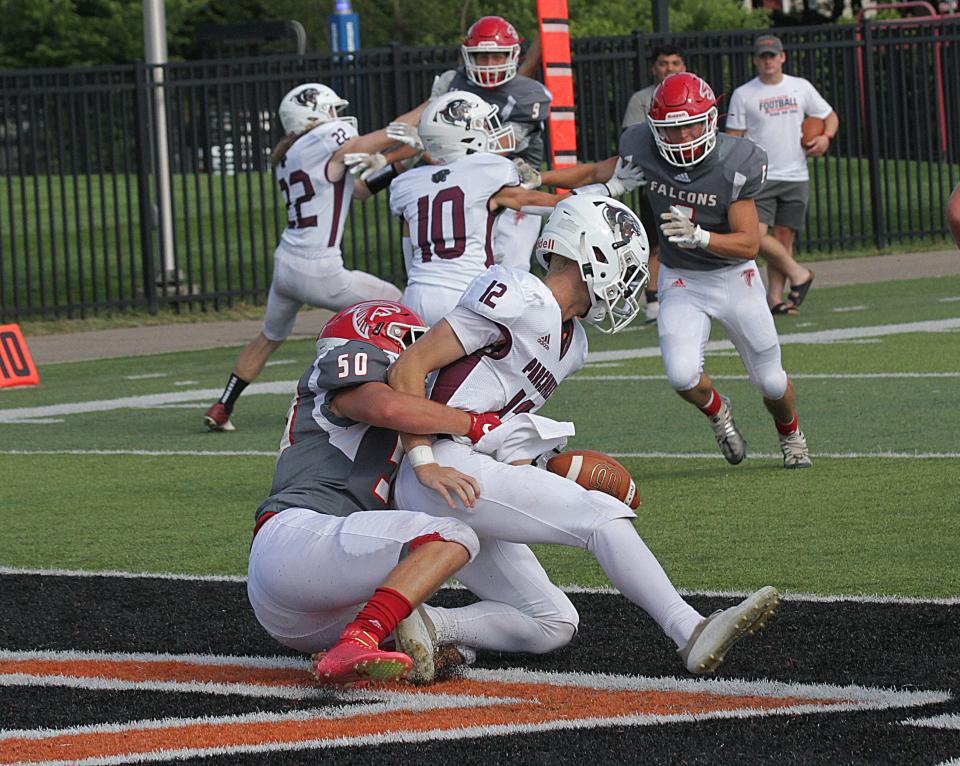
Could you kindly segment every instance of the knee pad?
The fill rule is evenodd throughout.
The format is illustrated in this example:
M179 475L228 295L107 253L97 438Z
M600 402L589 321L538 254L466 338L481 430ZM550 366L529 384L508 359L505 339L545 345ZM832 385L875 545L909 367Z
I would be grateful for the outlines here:
M686 391L695 388L700 381L701 367L699 360L693 357L685 357L678 358L674 356L669 359L663 358L664 367L669 384L676 391Z
M579 615L572 603L568 602L564 607L558 609L557 613L544 617L536 617L535 619L542 633L542 638L536 645L527 648L531 653L540 654L546 653L560 649L569 644L578 631L579 621Z
M778 364L768 364L760 366L757 370L756 377L753 382L758 389L765 398L771 400L777 400L781 398L785 395L788 384L788 378L782 367Z
M409 548L413 550L417 545L432 540L439 540L460 543L468 552L470 561L473 561L479 551L480 544L476 532L465 523L453 518L445 517L431 520L432 531L427 532L411 541Z

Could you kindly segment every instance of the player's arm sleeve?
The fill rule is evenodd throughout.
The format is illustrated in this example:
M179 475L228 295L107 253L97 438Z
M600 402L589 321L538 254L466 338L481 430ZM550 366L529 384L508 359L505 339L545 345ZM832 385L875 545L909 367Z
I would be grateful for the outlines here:
M622 133L619 142L618 151L620 157L625 159L630 156L632 164L640 164L636 161L641 155L641 143L640 138L642 131L647 131L651 130L650 126L646 123L640 123L629 127Z
M765 150L759 145L742 138L746 145L748 152L746 157L739 164L734 174L731 201L735 201L756 198L766 181L767 167L767 156Z
M391 181L389 188L389 205L391 214L396 217L403 217L404 210L406 206L406 196L403 191L407 185L406 181L399 183L397 182L402 180L399 177Z
M726 119L725 128L730 129L745 131L747 127L745 107L745 102L741 89L736 89L733 93L730 100Z

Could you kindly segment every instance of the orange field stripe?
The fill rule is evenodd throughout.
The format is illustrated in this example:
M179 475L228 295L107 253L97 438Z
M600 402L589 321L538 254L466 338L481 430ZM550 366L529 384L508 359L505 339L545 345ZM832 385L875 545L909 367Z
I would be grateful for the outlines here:
M404 709L334 718L321 715L304 719L195 723L145 728L132 726L116 731L38 734L34 737L13 737L0 740L0 763L78 760L148 753L154 751L226 749L248 746L320 742L399 732L423 732L479 727L536 725L554 721L616 718L626 716L667 716L708 714L720 711L751 710L755 712L813 704L823 706L831 701L792 697L743 696L700 692L662 691L615 691L577 686L559 686L543 683L482 682L467 679L438 684L424 691L410 688L409 694L454 694L485 698L520 698L522 702L506 700L500 706L464 707L457 705L426 710Z
M77 678L93 678L135 682L155 681L178 683L254 684L268 686L294 686L310 684L310 678L306 665L302 669L290 668L263 668L240 664L202 664L173 660L66 659L62 658L32 659L0 659L0 675L21 674L45 677L62 676Z

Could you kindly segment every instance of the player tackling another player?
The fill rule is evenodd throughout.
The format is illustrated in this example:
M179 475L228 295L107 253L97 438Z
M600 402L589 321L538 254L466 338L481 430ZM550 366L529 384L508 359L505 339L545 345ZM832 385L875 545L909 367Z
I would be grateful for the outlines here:
M565 378L583 368L588 343L581 319L610 334L624 329L638 314L647 277L648 242L639 220L626 206L610 198L586 194L560 200L540 236L536 255L548 271L543 281L525 271L495 265L475 279L452 312L403 353L387 374L390 385L403 393L425 396L424 379L434 371L429 399L458 408L497 412L503 424L472 446L460 440L403 434L407 455L400 468L395 489L396 503L442 518L454 517L470 526L480 538L479 552L456 576L481 602L450 610L424 605L397 629L401 646L421 647L421 656L430 656L429 646L436 641L495 651L543 653L565 646L577 632L579 617L568 597L550 581L528 544L561 544L590 551L618 591L649 614L677 647L688 671L699 674L715 669L732 643L762 624L777 604L777 591L763 587L736 606L706 618L684 601L631 523L636 516L622 501L536 467L572 434L572 426L535 415ZM472 508L456 506L428 488L435 473L452 466L477 480L480 495ZM429 665L415 670L421 678L429 678Z

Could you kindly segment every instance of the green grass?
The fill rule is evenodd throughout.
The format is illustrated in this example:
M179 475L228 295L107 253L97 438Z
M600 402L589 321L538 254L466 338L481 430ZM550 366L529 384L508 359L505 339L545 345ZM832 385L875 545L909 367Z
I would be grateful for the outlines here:
M636 358L588 368L561 386L542 413L577 422L578 434L570 445L620 453L638 481L644 501L635 525L678 585L693 589L747 589L768 581L790 591L945 596L960 595L960 451L955 428L960 419L960 345L958 331L879 334L831 345L791 343L793 334L960 318L960 277L813 290L800 318L778 317L786 369L795 378L801 420L816 460L811 471L783 471L774 430L737 357L727 352L708 353L706 368L731 400L751 453L744 465L730 467L720 458L704 418L668 389L659 358ZM289 393L261 394L245 392L233 417L239 429L233 434L207 434L200 418L212 395L162 408L133 407L80 414L38 416L63 419L59 424L0 424L0 507L5 510L0 566L243 574L254 510L267 492ZM145 395L221 390L238 349L220 348L205 351L44 366L40 386L0 391L0 411ZM553 578L561 584L607 585L605 577L588 553L543 545L536 550ZM293 340L282 348L257 382L293 381L312 358L313 343ZM638 326L612 337L591 333L591 350L652 348L657 344L654 328ZM188 452L196 454L90 454L90 450ZM263 454L226 456L225 451Z

